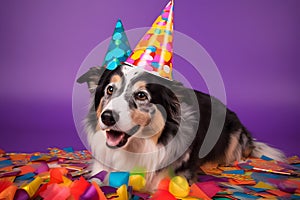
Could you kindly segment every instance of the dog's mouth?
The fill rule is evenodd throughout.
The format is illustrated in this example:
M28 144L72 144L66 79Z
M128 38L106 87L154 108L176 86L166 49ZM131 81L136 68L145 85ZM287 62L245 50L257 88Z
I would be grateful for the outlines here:
M129 138L135 133L137 132L140 126L138 125L134 127L127 132L125 132L109 129L106 130L106 145L110 148L118 148L122 147L127 143L128 139Z

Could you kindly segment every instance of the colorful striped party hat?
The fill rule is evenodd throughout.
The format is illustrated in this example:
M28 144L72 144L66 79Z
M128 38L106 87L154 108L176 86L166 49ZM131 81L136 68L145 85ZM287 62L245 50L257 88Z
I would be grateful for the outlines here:
M172 42L173 38L173 8L174 2L170 1L166 6L159 17L155 21L152 26L139 42L135 48L132 53L127 59L125 63L132 66L141 68L150 72L156 75L172 80L172 68L173 46Z

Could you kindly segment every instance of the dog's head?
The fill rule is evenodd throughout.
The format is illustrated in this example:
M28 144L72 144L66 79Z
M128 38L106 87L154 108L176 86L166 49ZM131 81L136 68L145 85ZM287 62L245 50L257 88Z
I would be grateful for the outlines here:
M151 74L142 70L125 65L123 65L114 70L106 70L102 73L95 92L94 104L97 120L97 125L96 129L105 131L106 137L106 143L109 148L117 148L124 147L130 142L131 138L136 138L149 139L156 143L165 143L171 135L162 134L167 131L171 134L175 134L180 118L180 108L179 101L172 88L175 81L170 81Z

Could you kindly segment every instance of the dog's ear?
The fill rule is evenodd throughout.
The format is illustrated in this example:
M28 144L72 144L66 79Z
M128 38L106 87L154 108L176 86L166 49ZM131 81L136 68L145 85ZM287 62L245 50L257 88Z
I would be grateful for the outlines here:
M103 67L92 67L84 74L80 76L77 80L77 82L81 84L86 82L88 86L90 93L93 93L96 89L101 76L102 76L103 72L104 74L105 68Z

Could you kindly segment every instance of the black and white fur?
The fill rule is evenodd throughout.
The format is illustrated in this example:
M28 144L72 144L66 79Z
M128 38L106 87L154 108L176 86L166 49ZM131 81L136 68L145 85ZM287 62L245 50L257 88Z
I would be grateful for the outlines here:
M177 174L185 176L188 180L193 181L201 166L208 164L229 165L235 161L239 161L251 157L258 157L265 155L276 160L285 160L283 153L263 143L256 142L234 113L219 101L207 94L194 90L186 88L180 83L176 81L171 81L141 70L134 69L128 65L123 65L112 71L102 68L92 68L85 74L78 79L79 83L87 82L91 93L91 106L85 121L87 135L90 148L95 159L92 168L92 175L102 170L115 171L130 171L138 167L148 172L146 190L153 191L161 179L167 175L171 168ZM220 136L210 152L204 158L199 158L199 152L208 130L210 124L212 112L212 105L214 105L217 113L225 110L225 119Z

